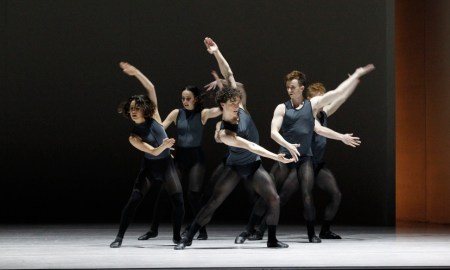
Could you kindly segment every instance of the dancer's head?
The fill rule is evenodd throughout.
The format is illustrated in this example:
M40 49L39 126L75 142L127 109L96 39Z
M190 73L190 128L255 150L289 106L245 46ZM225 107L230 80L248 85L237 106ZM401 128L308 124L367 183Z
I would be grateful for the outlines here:
M308 99L312 98L316 96L320 96L325 94L326 90L325 86L321 83L320 82L316 82L309 85L306 92L306 95Z
M286 75L284 79L286 87L287 92L291 99L302 97L305 98L304 94L303 94L305 86L306 80L306 75L300 71L294 70Z
M224 87L224 88L217 91L215 100L219 107L224 113L233 114L237 114L241 100L242 96L241 91L238 90L233 88Z
M144 95L132 95L127 101L123 102L119 105L118 112L130 119L136 123L140 123L144 122L146 118L151 118L155 111L156 107L154 103L150 100L148 96Z
M188 85L182 90L181 95L181 99L184 109L185 107L188 111L189 110L199 111L203 109L203 96L200 92L200 91L196 86Z

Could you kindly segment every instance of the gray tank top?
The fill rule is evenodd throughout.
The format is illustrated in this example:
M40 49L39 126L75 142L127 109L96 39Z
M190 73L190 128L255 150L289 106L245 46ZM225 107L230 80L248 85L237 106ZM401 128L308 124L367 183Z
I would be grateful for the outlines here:
M239 121L237 125L222 121L221 129L226 129L237 133L237 137L238 136L254 143L259 144L259 134L257 129L249 113L244 110L240 108L238 113L239 117ZM226 161L226 165L244 165L252 163L261 159L259 155L253 153L245 149L236 147L229 146L229 154Z
M311 104L309 100L304 100L304 103L301 109L296 110L292 105L290 100L284 103L286 108L285 115L282 124L281 129L281 133L283 137L287 142L292 143L296 143L300 144L298 150L302 156L312 156L311 146L314 129L314 124L315 120L312 112L312 108ZM280 152L286 154L286 157L292 157L287 149L281 146L280 148Z
M203 133L203 129L204 127L201 121L201 111L196 112L187 110L184 108L180 108L178 114L176 122L177 134L177 143L176 141L178 147L197 147L201 146Z
M152 118L151 118L146 120L143 124L135 124L132 129L132 133L137 135L146 143L150 145L155 148L161 145L164 139L168 137L162 125L156 121ZM169 149L165 149L160 155L156 156L150 154L145 152L145 158L152 160L162 159L167 157L171 154Z

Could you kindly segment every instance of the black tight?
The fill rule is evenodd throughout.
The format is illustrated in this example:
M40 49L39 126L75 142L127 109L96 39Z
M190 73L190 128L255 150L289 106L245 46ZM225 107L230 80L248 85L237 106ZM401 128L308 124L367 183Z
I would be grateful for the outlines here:
M193 223L196 226L191 226L191 230L189 232L188 237L192 238L198 228L209 223L215 211L223 202L234 189L242 177L233 169L226 169L218 180L214 188L210 199L202 208L196 217ZM249 184L261 198L269 206L266 215L266 221L268 225L277 225L279 217L279 197L276 191L276 189L269 175L260 164L252 175L245 179Z
M342 195L340 191L335 178L331 171L326 167L321 167L318 171L316 175L316 184L320 189L324 191L330 196L330 200L325 209L324 214L324 221L331 222L335 217L337 212L340 205Z
M174 239L179 239L181 226L184 216L184 207L182 189L179 179L174 167L173 163L170 159L163 161L158 161L158 165L164 168L159 167L161 174L157 176L163 177L163 185L168 194L170 194L170 200L174 209L173 214L173 231ZM153 172L154 168L150 168L152 163L153 162L146 161L138 176L130 197L122 212L119 230L117 237L119 238L123 238L126 231L133 218L137 208L153 185L152 181L155 181Z

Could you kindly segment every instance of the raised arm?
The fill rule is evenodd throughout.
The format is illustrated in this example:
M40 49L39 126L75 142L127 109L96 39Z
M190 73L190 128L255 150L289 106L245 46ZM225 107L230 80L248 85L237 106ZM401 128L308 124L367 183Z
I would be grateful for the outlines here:
M209 53L214 55L218 63L222 76L230 83L230 87L232 88L236 88L236 82L232 71L231 68L228 63L224 57L221 53L218 46L211 38L207 37L204 39L204 43Z
M343 134L336 132L335 131L323 126L316 120L315 123L314 131L318 134L327 138L341 141L345 144L354 147L358 146L362 143L361 142L359 137L353 137L353 133Z
M169 148L170 149L174 144L175 143L175 139L171 138L165 138L160 146L156 147L154 147L142 141L142 139L138 136L132 133L129 137L129 141L133 146L139 150L150 154L154 156L157 156L161 154L164 150Z
M353 82L348 85L348 88L343 95L338 98L329 104L325 106L322 110L326 112L328 117L335 113L339 107L349 98L356 88L360 81L359 79L353 81L351 81Z
M350 91L349 85L354 81L359 79L359 78L373 70L375 68L373 64L369 64L364 67L357 68L353 74L351 75L334 90L329 91L322 96L318 96L311 98L311 104L315 113L322 108L337 99L341 96L349 95L347 91Z
M276 108L274 112L273 118L271 124L271 138L277 142L280 145L286 148L290 153L295 162L297 162L300 155L297 148L301 145L299 144L295 144L287 142L279 132L280 131L283 120L285 113L285 105L283 104L279 104Z
M261 156L285 163L289 163L294 161L294 158L286 159L283 154L276 154L271 152L259 145L255 143L249 141L241 137L237 136L234 132L227 130L220 130L218 135L220 140L225 144L230 146L242 148Z
M130 64L126 62L120 62L120 64L119 64L125 74L136 77L141 83L147 91L148 96L150 99L155 105L155 112L153 116L154 119L161 123L161 118L159 114L158 107L157 97L155 88L152 82L141 72L135 67Z

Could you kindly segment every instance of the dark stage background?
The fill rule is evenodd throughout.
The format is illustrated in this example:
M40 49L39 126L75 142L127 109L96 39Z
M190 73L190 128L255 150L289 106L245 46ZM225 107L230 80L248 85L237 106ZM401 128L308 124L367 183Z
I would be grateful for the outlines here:
M137 80L122 73L118 66L119 61L125 60L133 64L151 79L156 86L161 114L164 118L171 110L180 106L180 92L186 84L204 85L212 80L210 71L217 68L214 58L206 52L203 42L205 35L214 38L229 62L237 79L245 84L249 96L248 107L259 130L262 145L275 152L278 147L270 138L270 122L275 105L287 100L282 77L294 68L307 73L309 82L322 81L330 89L334 88L359 66L374 62L376 70L364 78L354 94L330 120L330 127L341 132L353 132L362 138L363 144L356 149L331 141L327 150L327 162L338 180L343 196L342 203L336 222L343 224L392 225L395 221L395 187L393 47L393 5L391 1L328 0L180 1L155 0L149 1L36 1L0 0L0 53L1 149L0 214L2 223L97 222L119 222L120 212L127 200L142 157L127 141L131 123L116 113L117 104L132 94L145 92ZM244 189L239 187L215 214L212 222L246 223L249 207ZM207 177L221 160L226 148L213 142L214 119L207 124L204 147L207 159ZM300 197L298 193L282 211L280 223L303 223ZM137 213L136 221L150 222L153 193L149 195ZM323 203L320 192L317 197L319 221ZM269 170L273 161L265 159L263 165ZM172 127L167 133L174 136Z

